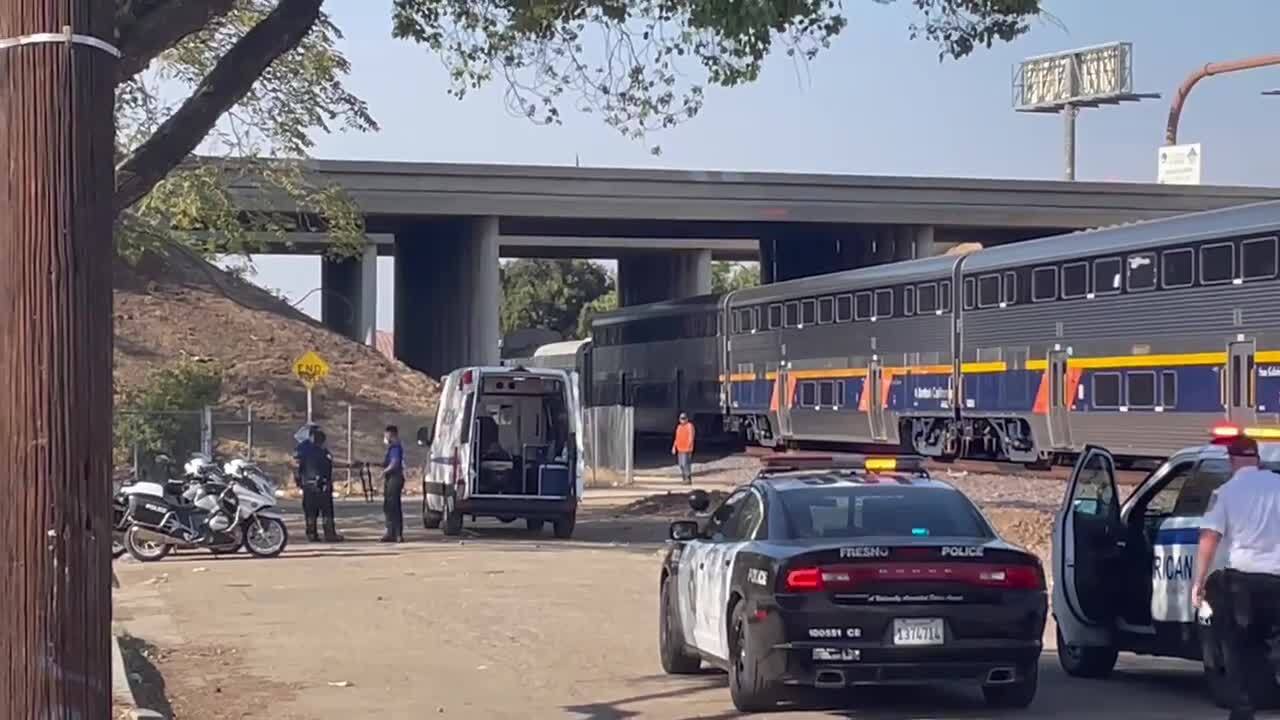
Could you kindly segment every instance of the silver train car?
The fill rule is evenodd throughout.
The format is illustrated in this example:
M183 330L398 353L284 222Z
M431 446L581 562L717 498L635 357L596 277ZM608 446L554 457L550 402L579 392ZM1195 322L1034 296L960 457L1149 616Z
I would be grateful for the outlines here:
M1280 201L1068 234L982 250L961 256L942 256L789 281L696 299L698 307L719 306L716 337L683 338L658 325L674 303L631 308L609 318L616 342L606 362L595 349L594 389L625 365L627 374L672 384L678 368L682 387L716 382L723 428L765 446L820 444L889 445L939 458L976 457L1042 464L1096 442L1128 457L1160 457L1200 441L1214 424L1228 422L1280 434ZM669 425L672 413L691 406L672 403L647 407ZM655 323L645 334L627 335L628 317ZM702 423L711 424L710 392L700 392ZM648 344L646 333L668 339Z

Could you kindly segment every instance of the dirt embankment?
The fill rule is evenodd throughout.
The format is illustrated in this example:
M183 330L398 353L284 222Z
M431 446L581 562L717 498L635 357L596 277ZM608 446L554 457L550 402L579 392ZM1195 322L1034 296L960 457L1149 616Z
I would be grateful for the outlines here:
M216 363L223 371L223 388L217 416L219 451L231 453L242 449L248 438L245 428L231 421L251 407L255 418L254 436L255 456L268 464L284 462L292 445L291 435L305 419L306 397L304 388L292 374L293 361L308 350L320 353L331 367L331 374L315 391L315 417L325 428L336 456L345 458L347 405L353 405L357 428L353 456L357 459L381 460L378 444L383 426L391 421L403 425L410 438L415 426L433 415L438 393L438 382L370 348L337 335L275 295L214 266L186 250L176 248L160 255L147 256L134 267L118 261L114 269L115 395L144 382L150 372L183 358Z

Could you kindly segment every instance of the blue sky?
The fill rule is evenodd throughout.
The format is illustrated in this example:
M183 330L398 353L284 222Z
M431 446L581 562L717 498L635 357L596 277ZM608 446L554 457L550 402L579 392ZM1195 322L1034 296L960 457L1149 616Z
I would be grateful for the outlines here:
M925 40L909 40L908 26L916 14L910 0L885 5L869 0L843 0L850 25L829 51L802 66L781 55L771 58L757 84L734 89L709 91L703 113L688 123L654 137L663 154L654 158L645 144L624 138L593 115L576 115L568 103L562 127L540 127L508 113L498 84L457 100L447 94L447 78L437 57L426 48L390 38L390 0L330 0L324 5L346 36L343 47L354 67L348 87L368 101L382 132L318 137L315 156L329 158L573 165L576 154L584 165L982 177L1059 178L1062 171L1062 122L1060 117L1018 114L1011 107L1011 69L1022 57L1113 41L1133 42L1135 90L1162 93L1164 99L1082 112L1078 122L1077 178L1093 180L1152 181L1172 93L1188 73L1206 63L1276 52L1275 28L1280 27L1280 1L1236 0L1229 2L1149 0L1049 0L1044 6L1057 20L1039 20L1027 36L959 60L938 61L936 48ZM1192 93L1182 117L1179 141L1204 143L1204 183L1280 185L1280 97L1263 97L1261 91L1280 87L1279 66L1203 80ZM320 283L315 258L257 258L258 282L298 298ZM389 258L380 267L379 326L391 328ZM318 294L301 307L318 313Z

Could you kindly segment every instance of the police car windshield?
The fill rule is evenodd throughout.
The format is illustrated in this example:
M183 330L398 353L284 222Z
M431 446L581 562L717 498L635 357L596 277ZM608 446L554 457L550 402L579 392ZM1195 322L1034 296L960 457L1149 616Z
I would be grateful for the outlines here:
M792 539L839 539L865 537L899 537L904 538L943 537L992 538L993 534L987 522L968 499L956 490L937 487L885 486L832 486L793 488L779 494Z
M1261 442L1259 445L1259 452L1260 466L1270 470L1280 472L1280 442Z

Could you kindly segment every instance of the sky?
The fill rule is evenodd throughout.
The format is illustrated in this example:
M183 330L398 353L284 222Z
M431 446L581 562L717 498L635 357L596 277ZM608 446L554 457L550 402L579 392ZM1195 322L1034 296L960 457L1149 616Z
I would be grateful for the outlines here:
M620 167L896 175L1058 179L1063 173L1063 125L1060 116L1016 113L1012 107L1012 68L1024 57L1114 41L1133 42L1135 91L1162 93L1163 99L1081 111L1077 125L1077 179L1153 182L1171 96L1187 74L1207 63L1276 52L1275 28L1280 26L1280 3L1273 0L1123 0L1045 0L1051 19L1036 20L1030 33L1016 41L978 50L965 59L939 61L937 47L923 39L910 40L908 27L917 16L912 0L884 4L871 0L843 0L849 26L827 51L803 65L777 53L754 85L708 91L703 111L693 120L649 138L663 147L659 157L643 142L627 139L592 115L575 113L567 102L561 126L540 126L508 113L500 83L472 93L460 101L447 94L448 78L438 58L423 46L391 39L391 0L327 0L325 8L346 36L341 46L354 67L347 87L367 101L382 131L316 136L315 157L342 159L571 165ZM1205 184L1280 186L1280 97L1261 96L1263 90L1280 88L1280 66L1202 80L1191 95L1182 115L1178 141L1202 143ZM256 281L298 299L319 285L319 261L313 257L255 257ZM391 258L379 261L379 328L392 328ZM318 292L299 306L318 315Z

